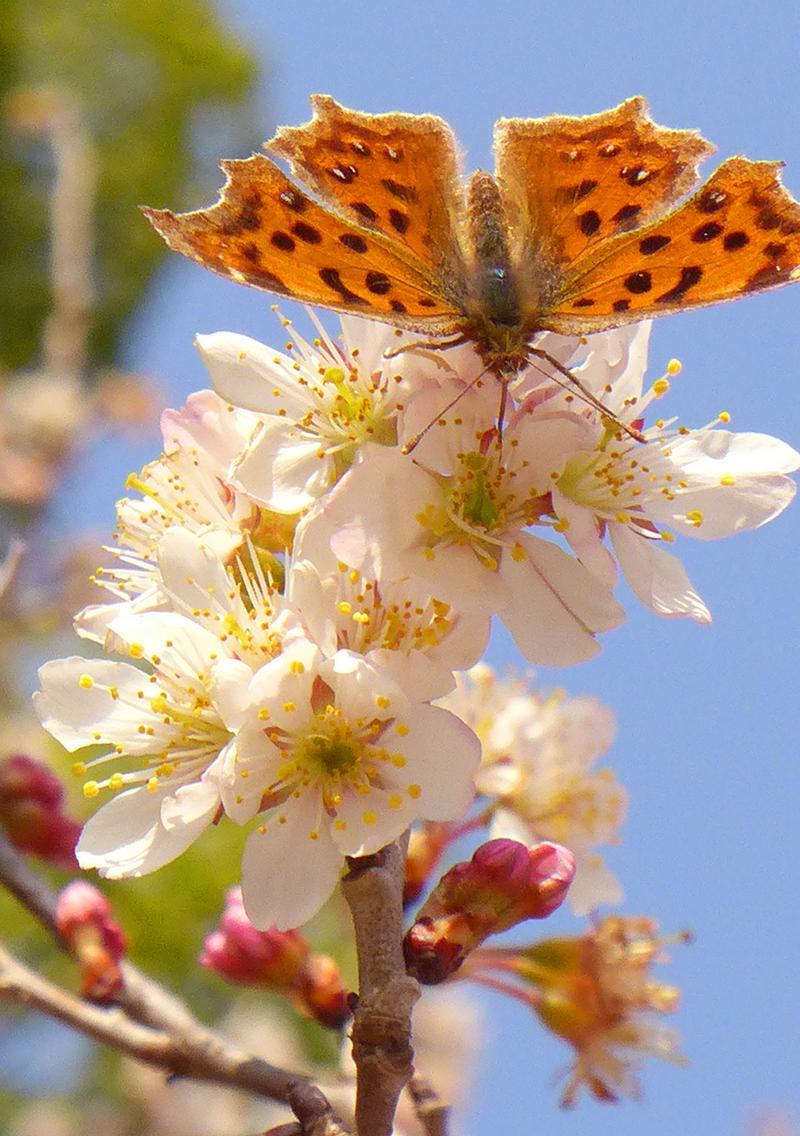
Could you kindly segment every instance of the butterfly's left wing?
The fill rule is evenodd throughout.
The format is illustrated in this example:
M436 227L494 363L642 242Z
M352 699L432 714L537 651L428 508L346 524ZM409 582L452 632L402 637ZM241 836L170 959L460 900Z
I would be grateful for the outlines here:
M264 149L290 162L292 175L313 190L320 200L357 223L375 231L423 265L445 286L457 284L465 276L460 241L464 210L464 195L459 169L455 137L449 125L438 116L397 113L367 114L343 107L328 95L311 95L313 119L299 127L282 127Z
M145 214L172 248L230 279L308 303L355 313L435 336L457 331L465 302L466 275L459 241L464 195L458 175L454 136L445 122L433 116L362 114L339 106L329 96L313 96L314 119L303 127L281 129L265 148L291 162L296 184L268 157L256 155L243 161L222 162L227 178L217 205L185 214L145 208Z

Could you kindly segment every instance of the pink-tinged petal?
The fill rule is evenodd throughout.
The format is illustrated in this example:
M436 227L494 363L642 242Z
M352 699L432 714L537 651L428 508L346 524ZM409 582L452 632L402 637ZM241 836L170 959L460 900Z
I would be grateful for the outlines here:
M205 786L188 801L186 815L181 817L179 808L173 813L168 807L169 829L162 823L161 816L167 793L150 793L144 788L137 788L120 794L111 800L89 819L78 842L76 853L80 866L85 869L96 868L104 878L115 879L145 875L172 861L188 848L213 819L219 800L212 786Z
M612 629L624 620L624 611L604 585L576 560L555 545L527 534L520 534L519 541L526 554L524 558L516 559L506 552L503 558L502 573L513 599L500 614L520 650L530 661L546 665L569 665L593 657L600 649L594 638L595 633Z
M470 388L460 376L456 379L448 375L446 379L419 389L410 400L401 422L399 441L405 445L417 439L413 460L430 471L445 475L451 474L458 464L458 453L475 448L477 438L492 428L496 420L499 401L499 386L495 389L494 384ZM441 426L441 422L446 422L446 429Z
M430 557L421 550L407 557L403 562L407 570L417 575L424 581L432 594L469 615L490 615L502 610L512 597L504 574L482 563L471 547L453 544L439 548Z
M668 525L688 536L704 540L718 539L759 527L778 516L794 499L796 492L795 482L781 475L753 477L737 477L733 485L719 484L681 491L670 502L665 496L657 497L648 506L648 511L654 520Z
M589 344L592 349L584 367L578 370L578 375L611 410L618 413L622 412L632 399L637 399L641 396L644 377L646 373L652 320L647 320L615 331L609 334L602 333L589 337ZM609 385L613 388L609 394L606 389Z
M298 715L303 718L311 713L310 702L313 687L321 656L317 646L302 637L288 643L281 655L261 667L255 672L248 688L248 702L253 711L268 710L270 726L293 730L297 728Z
M251 834L245 847L242 864L242 892L247 915L256 928L263 930L274 924L281 931L300 926L317 913L336 887L344 863L342 855L331 839L328 818L323 814L320 795L306 792L299 800L288 803L283 810L273 810L265 824ZM279 815L285 816L285 823L280 823Z
M523 410L513 421L513 440L519 447L519 452L526 454L526 466L517 471L515 479L520 495L526 491L543 495L549 492L564 469L567 462L575 453L593 445L596 434L595 426L582 419L570 414L550 412L545 409L534 415L529 415Z
M206 824L210 822L217 810L220 800L217 778L221 765L222 751L219 758L209 768L200 780L183 785L163 798L160 813L161 824L168 833L180 832L195 825L201 820Z
M123 742L127 753L144 754L156 752L172 737L173 727L162 724L162 717L150 708L149 699L157 692L148 686L146 675L129 664L97 659L70 658L47 662L39 671L41 689L33 697L34 707L44 727L70 752L92 745Z
M404 342L403 337L396 336L394 329L385 324L373 320L342 313L340 317L342 336L347 353L352 356L353 351L357 352L359 368L363 368L367 374L380 369L388 373L395 373L407 369L408 359L401 356L386 360L383 355L387 350L395 348ZM405 338L413 339L412 335Z
M591 510L573 501L554 487L552 494L554 511L561 521L565 522L564 537L579 560L606 588L613 589L617 582L617 571L615 561L603 543L602 533L596 518Z
M409 715L398 724L403 729L396 734L389 734L384 740L385 747L402 754L406 763L400 768L389 765L383 773L387 784L406 794L410 785L416 802L416 816L432 820L450 820L462 817L473 801L475 790L474 779L480 762L481 743L471 729L457 716L442 708L423 704L413 706Z
M192 452L201 451L206 459L210 459L222 473L241 449L258 420L255 416L241 410L233 411L214 391L204 390L192 394L180 410L169 409L164 411L161 418L161 426L165 449L168 454L180 449Z
M285 408L290 418L302 416L306 408L302 393L292 386L289 373L291 362L286 356L281 356L266 345L246 336L227 332L219 332L208 335L196 335L195 344L208 370L217 394L232 405L262 414L275 415Z
M256 721L245 724L220 755L219 789L224 812L236 823L242 825L252 819L262 808L265 793L269 792L273 784L279 781L279 769L286 759L264 733L261 722Z
M338 805L336 818L330 830L332 838L340 852L347 856L359 856L370 855L401 835L418 815L417 803L406 794L373 788L371 792L363 795L348 791L344 792L342 803Z
M233 483L255 499L262 502L275 511L291 515L306 509L326 491L333 478L333 462L324 456L320 438L306 438L282 417L262 422L257 428L250 444L233 466L231 475Z
M336 692L336 703L350 720L393 717L406 713L409 704L407 696L386 672L376 667L374 663L350 650L339 650L333 658L320 663L319 674Z
M424 531L416 519L416 513L425 507L433 491L434 479L397 449L368 443L361 448L360 459L331 490L325 499L324 510L333 527L332 547L336 556L350 566L371 574L381 575L384 566L389 576L397 576L395 559L400 552L422 542ZM371 566L366 562L370 552L375 557Z
M453 689L455 681L452 668L435 660L422 651L414 651L407 654L393 649L379 648L368 652L367 659L389 677L411 701L427 701L442 697ZM473 664L469 663L456 669L462 669Z
M621 568L632 590L643 603L659 614L673 616L687 616L701 623L711 623L711 613L691 583L681 562L673 555L665 551L654 542L631 532L628 526L614 523L609 526L614 548Z
M244 662L234 659L226 659L214 666L212 681L215 707L228 729L238 729L246 719L250 703L248 687L253 675L252 669Z
M293 555L287 567L286 586L286 599L299 614L309 634L310 639L317 644L326 656L334 654L337 648L337 627L335 617L335 607L337 595L337 580L331 576L323 577L317 562L307 559L297 560ZM317 514L326 530L325 519L321 514ZM327 556L333 560L330 547L326 547ZM330 566L332 572L337 570L334 561Z
M123 613L151 611L164 607L167 602L167 596L158 580L152 580L141 593L130 600L119 599L112 603L87 605L75 616L74 627L79 636L103 644L106 640L109 624Z

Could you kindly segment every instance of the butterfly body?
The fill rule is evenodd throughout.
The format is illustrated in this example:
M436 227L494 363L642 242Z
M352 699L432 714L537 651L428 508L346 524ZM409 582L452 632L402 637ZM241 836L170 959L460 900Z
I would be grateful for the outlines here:
M800 206L780 183L779 163L728 158L699 190L698 164L714 150L697 132L656 126L639 96L590 117L499 120L495 132L496 174L479 171L462 182L453 133L444 121L431 115L364 114L339 106L330 96L313 96L314 119L302 126L281 129L267 145L268 152L289 162L291 177L264 155L222 163L228 180L216 205L184 215L146 208L145 213L170 246L225 277L294 299L387 322L441 344L472 341L488 369L505 381L525 365L540 331L582 336L644 319L725 301L800 279Z

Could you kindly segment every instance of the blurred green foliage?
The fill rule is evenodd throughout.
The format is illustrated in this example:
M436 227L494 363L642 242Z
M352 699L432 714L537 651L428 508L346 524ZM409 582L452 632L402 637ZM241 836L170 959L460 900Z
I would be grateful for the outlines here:
M11 96L21 90L47 87L64 89L77 103L95 149L99 169L95 218L95 281L98 297L89 355L94 365L113 363L124 326L165 249L136 210L139 204L184 206L189 196L199 115L211 108L226 108L225 143L227 154L261 141L246 108L257 75L254 57L225 27L210 0L118 0L3 0L0 22L0 264L0 369L14 369L36 363L42 326L50 304L48 280L48 193L54 166L45 140L16 132L6 113Z

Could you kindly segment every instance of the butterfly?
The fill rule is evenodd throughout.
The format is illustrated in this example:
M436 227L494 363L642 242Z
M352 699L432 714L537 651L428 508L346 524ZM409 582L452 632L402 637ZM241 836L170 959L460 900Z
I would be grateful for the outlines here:
M699 188L698 165L715 149L694 130L671 130L652 122L643 97L634 97L609 110L589 116L498 120L495 129L496 174L478 170L465 183L460 174L456 141L450 126L439 117L396 113L371 115L341 107L330 96L314 95L312 120L303 126L281 128L264 149L288 163L294 181L273 160L261 155L221 163L228 179L215 206L183 214L145 208L145 214L170 247L227 278L297 300L382 321L435 338L441 348L471 341L487 368L506 384L536 354L565 370L534 342L545 331L581 336L649 318L712 304L783 285L800 278L800 205L779 182L782 163L731 157Z

